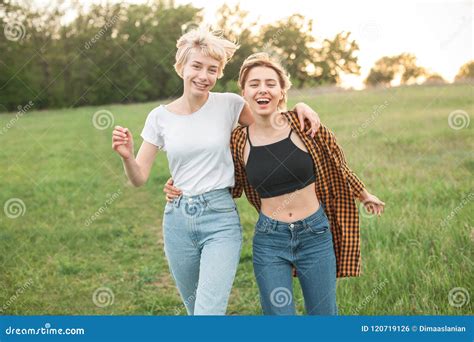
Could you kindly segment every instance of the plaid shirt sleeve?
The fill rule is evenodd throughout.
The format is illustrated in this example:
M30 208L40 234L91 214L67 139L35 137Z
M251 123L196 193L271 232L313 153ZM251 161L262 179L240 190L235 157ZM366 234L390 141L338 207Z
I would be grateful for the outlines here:
M244 183L243 181L244 177L243 172L243 166L239 158L239 148L238 143L239 139L238 138L239 132L237 128L232 132L231 139L231 151L234 165L235 179L235 184L232 190L232 194L233 198L240 198L242 195L244 187Z
M322 125L321 126L320 130L323 130L322 135L326 137L332 154L334 156L351 188L351 192L354 198L358 199L365 186L364 184L358 177L349 167L346 160L343 150L337 142L336 138L333 132L326 127Z

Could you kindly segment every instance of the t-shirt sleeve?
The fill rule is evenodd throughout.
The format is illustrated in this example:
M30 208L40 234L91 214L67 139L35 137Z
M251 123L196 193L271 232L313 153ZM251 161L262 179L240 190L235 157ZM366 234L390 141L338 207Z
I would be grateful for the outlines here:
M159 128L157 118L158 112L156 109L151 111L148 115L143 129L141 133L141 137L146 141L160 148L163 148L164 142L161 130Z
M245 100L240 96L236 94L232 93L226 93L227 100L229 101L231 110L231 114L232 128L233 126L234 128L238 121L243 108L245 104Z

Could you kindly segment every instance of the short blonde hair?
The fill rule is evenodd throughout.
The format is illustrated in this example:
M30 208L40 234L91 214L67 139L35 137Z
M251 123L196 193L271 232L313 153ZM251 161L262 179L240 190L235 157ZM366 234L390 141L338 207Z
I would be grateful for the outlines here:
M238 84L241 90L243 90L250 70L256 67L265 67L273 69L277 73L280 85L282 89L283 94L283 98L279 101L278 105L278 109L282 110L286 110L287 97L287 93L290 88L292 84L290 80L290 76L280 63L274 59L270 58L268 54L263 52L259 52L251 55L244 61L240 69L239 76Z
M217 78L221 78L223 75L223 71L226 64L232 57L239 46L235 43L223 38L222 34L216 31L211 31L207 28L201 26L200 28L194 29L186 33L179 38L176 45L177 49L174 67L176 71L181 78L183 77L183 69L191 53L196 52L201 52L203 55L211 57L219 61L218 75Z

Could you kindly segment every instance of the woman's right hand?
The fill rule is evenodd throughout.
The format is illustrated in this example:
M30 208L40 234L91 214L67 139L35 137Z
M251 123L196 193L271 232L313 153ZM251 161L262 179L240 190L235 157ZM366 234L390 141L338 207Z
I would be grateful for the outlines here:
M173 186L174 182L172 178L169 178L164 187L163 191L166 195L166 201L169 202L173 201L173 200L181 195L182 195L182 191L177 188Z
M124 159L128 159L133 157L133 137L130 131L126 128L119 126L115 126L112 135L112 148Z

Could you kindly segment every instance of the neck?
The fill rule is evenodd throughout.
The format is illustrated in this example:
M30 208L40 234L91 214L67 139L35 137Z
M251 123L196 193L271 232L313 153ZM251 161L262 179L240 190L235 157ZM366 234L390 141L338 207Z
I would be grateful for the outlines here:
M273 132L277 130L275 124L277 125L285 118L277 118L279 117L276 117L281 115L279 111L277 109L276 111L269 115L260 115L253 113L254 121L254 128L263 133L267 134Z
M180 99L181 104L185 112L192 113L198 110L204 105L207 100L209 96L209 92L206 94L202 96L195 96L187 92L184 92Z

